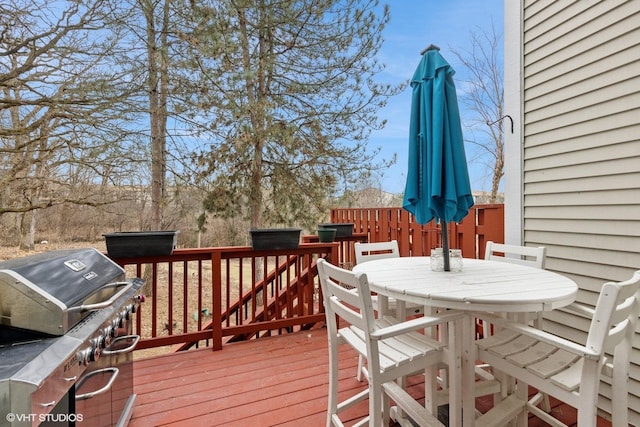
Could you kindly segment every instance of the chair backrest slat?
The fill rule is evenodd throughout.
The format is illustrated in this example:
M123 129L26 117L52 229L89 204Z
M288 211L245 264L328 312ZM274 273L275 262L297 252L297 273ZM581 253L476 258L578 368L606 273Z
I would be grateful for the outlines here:
M398 244L396 240L385 242L380 242L366 243L356 242L354 245L356 264L373 260L400 256Z
M485 254L485 260L493 260L531 266L542 269L545 267L546 251L546 247L533 247L504 244L488 241L486 245Z

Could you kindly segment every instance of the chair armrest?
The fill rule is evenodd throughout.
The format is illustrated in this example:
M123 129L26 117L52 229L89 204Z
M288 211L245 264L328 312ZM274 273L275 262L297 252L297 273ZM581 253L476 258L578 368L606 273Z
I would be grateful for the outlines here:
M440 314L432 315L427 315L409 320L393 324L375 331L370 334L372 339L381 340L409 332L441 324L450 322L464 318L467 315L463 312L457 311L447 311ZM396 318L391 318L394 322L398 322Z
M524 324L511 322L499 316L487 313L477 312L473 314L475 317L493 324L504 329L508 329L533 338L577 355L583 357L596 360L600 358L601 354L594 351L584 346L547 332Z

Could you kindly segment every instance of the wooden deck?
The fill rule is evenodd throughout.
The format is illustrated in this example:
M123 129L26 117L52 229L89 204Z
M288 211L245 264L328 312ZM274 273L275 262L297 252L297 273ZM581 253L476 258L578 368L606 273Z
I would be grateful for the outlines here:
M325 328L288 335L226 345L222 351L200 349L149 358L134 362L135 375L134 388L137 398L130 427L182 426L296 426L312 427L325 425L328 382L328 354ZM366 386L355 379L357 355L345 345L341 353L341 389L361 389ZM552 400L554 415L575 426L575 409ZM423 396L424 390L420 376L409 379L410 392L416 397ZM355 419L368 411L367 403L363 402L350 410ZM491 397L478 399L477 406L483 411L491 407ZM539 427L549 425L532 417L528 426ZM602 427L612 426L609 422L600 419L598 425Z

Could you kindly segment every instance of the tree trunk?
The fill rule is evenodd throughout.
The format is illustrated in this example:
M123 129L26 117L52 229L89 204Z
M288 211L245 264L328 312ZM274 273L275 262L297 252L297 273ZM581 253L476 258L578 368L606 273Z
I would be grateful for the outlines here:
M151 227L155 230L163 230L165 226L163 218L163 207L165 202L166 186L165 176L166 172L166 148L167 94L168 77L167 38L168 13L171 0L167 0L163 3L160 40L156 42L157 31L155 23L156 11L153 3L147 0L143 0L141 4L146 18L147 30L148 81L150 116L151 142ZM151 273L149 269L145 269L144 276L146 282L151 283L149 279ZM153 294L150 286L145 286L145 292L149 295Z
M21 240L20 249L27 251L33 251L35 248L35 237L36 215L36 211L33 210L25 212L21 215L21 226L20 224L22 238Z
M500 130L498 140L495 145L496 152L495 159L495 163L492 178L492 186L491 190L490 203L496 203L500 183L504 174L504 164L503 143L504 139L502 130Z
M147 30L148 78L151 138L151 225L155 230L162 230L164 226L163 221L163 209L166 187L165 181L166 167L166 120L167 116L166 107L166 86L168 79L166 75L167 71L166 56L166 32L164 32L158 45L156 41L155 11L152 3L145 1L143 7L146 18ZM167 19L169 0L164 2L163 15L163 26L167 24Z

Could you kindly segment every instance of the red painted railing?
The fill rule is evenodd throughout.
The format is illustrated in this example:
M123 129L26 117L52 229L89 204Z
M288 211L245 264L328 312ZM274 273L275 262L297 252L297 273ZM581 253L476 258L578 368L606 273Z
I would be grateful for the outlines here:
M226 342L284 333L307 328L325 319L320 300L315 262L320 256L347 268L354 264L353 243L357 241L377 241L398 240L402 256L429 255L430 249L440 246L441 228L433 223L418 225L406 211L399 208L333 209L330 221L338 223L355 223L354 235L332 243L318 243L317 236L304 236L298 249L270 251L255 251L250 247L225 247L175 250L171 256L121 259L114 260L127 269L127 275L145 278L148 297L135 316L135 332L141 335L137 350L165 346L175 351L203 344L219 350ZM473 208L467 217L459 224L449 224L450 247L462 249L463 256L469 258L483 258L486 240L504 242L504 216L503 205L482 205Z
M354 241L363 240L363 236L355 235L333 243L302 243L297 249L255 251L250 247L225 247L194 249L177 249L169 256L114 259L127 270L127 275L145 278L147 299L135 315L134 329L141 337L136 350L165 346L178 350L204 344L218 350L226 342L284 333L307 328L325 319L320 301L315 262L320 256L336 264L352 256Z

